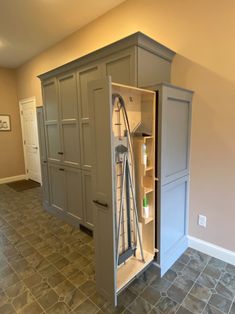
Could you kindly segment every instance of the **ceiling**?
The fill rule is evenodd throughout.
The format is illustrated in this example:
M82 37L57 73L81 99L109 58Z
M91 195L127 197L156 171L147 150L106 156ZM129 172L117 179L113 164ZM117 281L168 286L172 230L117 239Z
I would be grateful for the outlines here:
M19 66L49 47L60 41L80 28L84 26L111 9L125 1L123 0L35 0L0 0L0 66L5 67L14 68Z

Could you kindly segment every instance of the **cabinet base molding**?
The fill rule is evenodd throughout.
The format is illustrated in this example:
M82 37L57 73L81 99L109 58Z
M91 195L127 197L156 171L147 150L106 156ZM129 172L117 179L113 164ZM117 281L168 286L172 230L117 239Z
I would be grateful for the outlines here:
M13 176L4 178L0 178L0 184L4 184L17 181L24 180L26 179L26 174L22 174L22 175Z
M188 236L188 241L189 247L216 258L222 260L227 263L234 265L235 265L235 252L216 245L206 241L190 236Z

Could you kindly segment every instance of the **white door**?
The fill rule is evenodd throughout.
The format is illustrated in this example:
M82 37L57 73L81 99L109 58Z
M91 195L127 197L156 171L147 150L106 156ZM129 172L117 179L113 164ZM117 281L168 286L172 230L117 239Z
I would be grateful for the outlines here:
M24 149L25 164L26 170L26 175L27 179L30 179L41 183L40 155L39 153L38 132L37 126L36 107L36 103L34 98L20 101L21 124L22 128L22 133Z

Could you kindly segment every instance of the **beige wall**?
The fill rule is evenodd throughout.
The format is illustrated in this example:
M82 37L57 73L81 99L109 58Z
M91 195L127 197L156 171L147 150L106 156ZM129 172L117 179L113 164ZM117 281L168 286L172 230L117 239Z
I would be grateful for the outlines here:
M11 125L12 131L8 132L0 132L0 179L3 178L20 175L25 173L24 164L22 145L21 128L20 122L19 107L17 98L16 87L16 78L15 71L7 69L0 68L0 114L9 114L11 117Z
M206 0L179 0L175 1L169 0L129 0L124 3L32 60L18 70L18 88L19 98L36 97L38 106L42 104L40 89L40 84L36 76L53 68L137 31L141 31L177 52L172 65L172 82L195 91L193 106L192 137L190 219L190 235L194 236L235 251L234 223L235 219L234 185L235 179L234 163L235 157L235 147L234 143L235 125L234 121L235 111L234 101L235 97L235 44L234 37L235 21L234 16L235 4L233 0L222 1ZM208 226L205 230L197 226L197 216L199 212L207 216Z

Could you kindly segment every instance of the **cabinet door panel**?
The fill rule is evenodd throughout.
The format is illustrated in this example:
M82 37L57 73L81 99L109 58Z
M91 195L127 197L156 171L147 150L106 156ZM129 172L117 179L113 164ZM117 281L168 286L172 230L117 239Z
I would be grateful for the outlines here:
M58 101L57 88L56 81L54 78L53 80L46 82L42 85L43 91L43 100L45 108L45 121L51 121L58 120Z
M87 118L89 118L89 114L88 97L88 93L87 86L88 82L95 80L99 78L101 74L99 68L95 66L87 69L85 69L79 72L79 89L81 108L81 117L82 119Z
M105 75L109 75L112 77L112 81L116 83L126 84L129 85L136 85L135 61L134 50L133 48L132 50L128 50L124 52L114 54L109 57L105 62Z
M191 103L192 95L190 92L178 89L168 86L163 86L162 89L162 130L162 154L161 158L162 162L162 172L161 176L162 180L162 184L166 184L186 175L188 175L189 171L190 136L191 128Z
M50 192L50 200L51 206L53 206L61 210L65 210L66 208L66 200L65 179L65 170L59 170L64 168L60 168L60 166L50 164L48 165L49 171Z
M168 184L164 185L161 189L161 193L160 218L160 258L161 276L167 271L186 249L188 244L187 241L187 236L188 194L188 176L187 176Z
M78 72L79 88L78 87L79 93L80 104L81 128L81 140L82 166L85 169L91 169L91 142L89 114L88 95L88 84L89 82L97 79L101 76L101 72L99 66L94 66L92 67L86 68Z
M92 143L91 142L91 136L90 121L87 119L86 121L82 121L82 125L81 123L82 129L82 142L83 160L83 167L86 169L90 169L91 167L91 161L92 155L91 157L92 152L91 147Z
M93 207L92 202L91 183L91 174L88 172L83 172L83 190L84 208L84 215L85 223L88 227L92 228L94 227L93 220Z
M66 183L67 203L67 211L71 214L77 218L82 221L83 219L83 208L82 179L82 175L81 170L77 169L74 169L66 167Z
M66 163L74 165L79 165L80 163L80 140L78 127L76 122L74 123L63 123L61 126L62 131L63 147L63 161Z
M54 124L50 123L52 124L46 124L45 129L46 127L47 145L47 150L48 160L53 161L60 161L60 158L58 152L62 151L61 150L59 135L59 128L58 124Z
M61 77L58 80L59 91L60 99L61 120L73 119L77 119L77 95L76 78L75 74L71 73Z
M47 163L42 162L41 165L42 182L43 201L43 202L48 203L49 203L49 192L48 175L48 168Z
M43 108L38 106L37 111L37 118L38 130L39 144L40 156L41 174L42 182L43 202L45 203L49 203L49 196L48 171L47 160L46 143L45 132L44 123Z
M111 147L112 140L111 137L111 87L111 83L108 79L105 79L89 83L89 111L91 116L92 160L92 191L92 199L100 203L93 203L94 213L95 237L95 247L100 249L95 250L96 268L96 283L98 291L104 295L111 303L116 304L116 277L115 254L115 223L113 187L113 159Z

